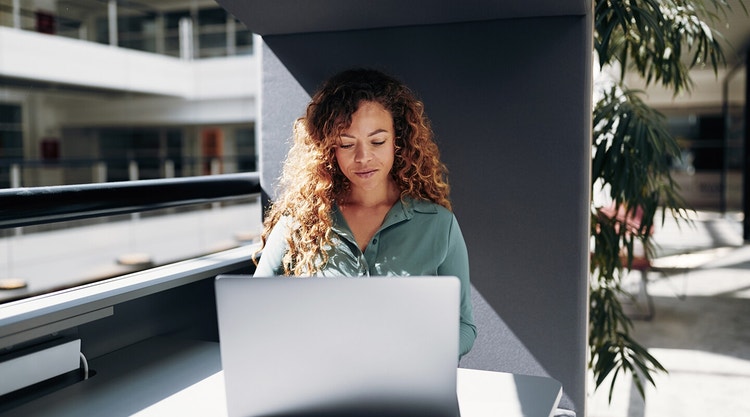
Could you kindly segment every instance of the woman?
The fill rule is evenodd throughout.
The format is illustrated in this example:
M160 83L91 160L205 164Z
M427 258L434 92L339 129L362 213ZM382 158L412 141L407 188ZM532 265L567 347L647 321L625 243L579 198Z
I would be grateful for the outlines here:
M408 88L394 78L373 70L356 69L343 72L329 79L313 97L304 116L295 123L293 145L285 162L280 183L281 193L267 213L262 236L262 254L254 276L294 275L299 276L329 276L446 275L459 277L461 282L460 351L461 357L471 349L476 335L471 302L468 257L465 243L450 204L446 172L422 105Z

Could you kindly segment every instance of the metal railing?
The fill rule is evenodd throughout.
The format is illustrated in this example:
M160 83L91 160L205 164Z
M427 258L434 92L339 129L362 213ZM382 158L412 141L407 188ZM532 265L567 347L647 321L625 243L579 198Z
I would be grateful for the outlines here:
M127 181L105 183L24 188L15 188L0 190L0 228L8 228L96 217L140 212L196 204L218 202L260 193L259 173L241 173L153 180Z
M0 189L5 188L31 187L85 183L101 183L111 181L122 181L149 180L153 179L225 174L241 172L253 172L257 170L256 155L228 155L220 157L183 157L175 158L153 157L124 158L72 159L49 160L11 159L0 159Z
M0 305L0 349L22 345L36 339L96 320L112 316L114 305L139 300L152 300L151 295L164 294L170 289L187 288L223 273L231 273L251 267L253 245L242 245L237 247L96 282L85 282L42 295L10 299ZM213 203L255 196L260 192L259 173L243 173L168 179L114 182L110 183L24 188L0 190L0 228L11 228L25 225L58 222L76 219L146 211L203 203ZM163 331L146 324L146 330L137 333L137 337L144 338ZM157 319L168 323L170 317L147 317L150 323ZM158 299L175 303L166 296ZM171 322L161 327L175 326ZM199 287L201 292L207 284Z
M6 189L0 191L0 246L7 251L0 264L0 303L46 293L63 288L68 288L211 253L217 250L248 245L255 241L260 220L258 199L260 188L257 172L164 179Z

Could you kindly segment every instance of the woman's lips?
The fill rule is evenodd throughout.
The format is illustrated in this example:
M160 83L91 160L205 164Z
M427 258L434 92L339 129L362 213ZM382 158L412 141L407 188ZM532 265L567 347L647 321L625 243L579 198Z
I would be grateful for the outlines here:
M368 170L364 171L359 171L355 172L356 175L361 178L368 178L374 175L377 170Z

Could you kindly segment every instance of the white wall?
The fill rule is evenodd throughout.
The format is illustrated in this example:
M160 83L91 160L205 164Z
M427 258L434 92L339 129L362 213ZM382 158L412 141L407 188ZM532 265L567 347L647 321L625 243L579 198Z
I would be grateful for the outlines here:
M108 126L143 126L248 124L257 120L256 100L260 80L257 57L242 56L186 61L175 58L9 28L0 27L0 76L49 83L52 88L0 88L0 101L20 104L23 109L24 124L25 158L38 159L40 140L45 137L60 137L63 128ZM83 87L86 91L69 91L66 87Z
M194 61L185 61L177 58L72 39L47 35L0 26L0 76L9 77L116 91L169 96L194 99L255 96L258 90L258 71L255 56L243 56Z
M644 100L652 106L662 109L693 108L715 108L720 111L723 98L722 92L723 84L730 72L723 68L716 73L711 69L699 69L689 72L694 84L692 91L684 91L675 97L672 91L657 85L652 85L646 88L643 81L633 76L627 78L626 81L631 88L647 90L647 94L643 96ZM736 74L731 78L729 99L729 103L733 105L741 105L744 101L744 69L740 74Z
M236 97L223 99L201 100L189 100L165 97L124 97L120 98L96 97L55 97L53 101L60 114L60 120L63 127L104 126L192 125L215 124L250 123L256 120L256 101L254 97Z

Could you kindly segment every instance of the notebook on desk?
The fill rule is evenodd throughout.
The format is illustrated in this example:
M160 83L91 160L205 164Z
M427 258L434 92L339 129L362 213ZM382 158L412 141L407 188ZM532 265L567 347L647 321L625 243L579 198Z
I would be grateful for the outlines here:
M221 275L215 280L221 356L224 373L229 416L404 416L455 417L459 414L456 393L456 374L459 340L460 281L455 277L335 278L255 278L237 275Z

